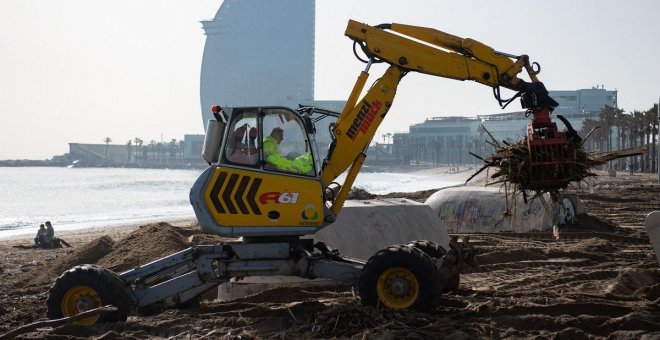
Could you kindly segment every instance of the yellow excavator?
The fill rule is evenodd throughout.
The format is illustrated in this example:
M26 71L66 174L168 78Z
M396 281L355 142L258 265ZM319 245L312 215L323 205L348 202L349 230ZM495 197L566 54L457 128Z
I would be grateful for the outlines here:
M180 305L192 300L204 292L230 279L251 276L297 276L307 278L325 278L358 283L361 300L365 305L381 305L394 309L426 309L441 292L458 284L458 267L469 257L470 248L454 243L448 250L428 240L386 247L369 258L366 262L342 256L337 250L306 236L332 224L340 212L353 183L366 157L366 151L378 127L392 106L399 82L409 72L418 72L445 78L474 81L493 88L494 94L502 108L519 96L523 107L533 114L536 122L532 132L554 129L548 115L557 104L537 77L540 67L526 56L503 53L475 40L462 38L429 28L397 24L369 25L350 20L344 34L354 41L354 53L367 64L357 80L342 112L336 113L313 107L212 107L215 119L208 122L203 154L209 166L194 183L190 193L190 200L201 228L207 232L228 237L241 237L237 241L211 245L198 245L122 273L116 273L94 265L77 266L63 273L50 288L47 304L49 318L69 317L96 307L111 304L117 306L117 311L89 317L83 323L124 321L130 311L137 308ZM389 68L361 97L372 63L389 63ZM514 98L503 100L500 96L500 87L516 91ZM316 131L318 123L329 116L332 121L327 131ZM318 152L317 141L328 141L328 150ZM346 179L340 184L334 181L347 170ZM528 82L518 77L523 70L528 74Z

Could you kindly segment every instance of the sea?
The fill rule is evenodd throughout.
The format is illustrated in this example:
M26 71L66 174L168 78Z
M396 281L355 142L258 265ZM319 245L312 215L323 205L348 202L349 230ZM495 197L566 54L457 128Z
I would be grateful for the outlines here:
M203 170L159 169L35 167L0 167L0 238L35 233L40 223L50 220L57 230L66 230L182 219L195 217L188 198L191 186ZM380 172L364 172L357 176L354 186L375 194L384 194L392 192L411 192L460 184L444 181L440 175ZM343 182L343 175L338 178L339 183Z

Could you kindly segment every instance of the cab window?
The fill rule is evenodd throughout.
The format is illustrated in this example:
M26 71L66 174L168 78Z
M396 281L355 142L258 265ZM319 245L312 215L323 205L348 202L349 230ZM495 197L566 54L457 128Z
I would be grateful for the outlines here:
M309 146L305 131L299 118L294 112L284 109L269 109L264 112L262 127L264 159L264 169L281 172L293 173L311 176L315 176L314 161Z
M259 152L260 144L258 138L257 122L258 115L258 111L246 111L244 112L239 112L229 127L229 132L225 146L224 157L227 162L240 165L253 166L257 166L259 159Z

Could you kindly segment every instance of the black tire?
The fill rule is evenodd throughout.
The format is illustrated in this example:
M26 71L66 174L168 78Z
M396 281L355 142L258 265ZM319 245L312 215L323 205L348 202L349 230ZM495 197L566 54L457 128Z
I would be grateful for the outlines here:
M71 268L60 276L49 290L49 295L47 301L47 315L49 319L57 319L76 315L83 311L107 305L112 305L118 308L118 311L105 313L79 321L78 323L87 324L121 322L126 320L130 307L129 291L121 280L118 275L111 271L92 264L85 264Z
M458 289L460 282L460 277L459 270L456 263L443 263L442 267L439 272L439 279L441 283L442 291L444 293ZM434 242L426 240L419 240L408 243L408 246L417 248L432 258L440 259L447 255L447 250L440 245ZM447 258L448 262L455 262Z
M433 301L440 296L440 286L436 269L430 257L417 248L401 245L394 245L381 250L371 257L364 266L359 282L359 292L364 305L377 306L381 305L393 309L415 309L424 311L433 306Z
M439 259L446 255L447 253L446 249L438 244L432 241L424 240L419 240L408 243L408 246L414 247L419 249L423 252L430 256L430 257Z

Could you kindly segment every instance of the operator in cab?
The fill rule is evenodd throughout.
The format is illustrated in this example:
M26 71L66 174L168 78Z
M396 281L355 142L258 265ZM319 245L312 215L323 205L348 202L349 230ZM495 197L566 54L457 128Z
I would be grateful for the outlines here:
M279 146L284 139L284 132L282 128L278 127L274 127L271 131L270 135L265 137L263 143L263 148L268 166L273 167L278 170L302 174L307 174L311 172L313 168L312 164L313 164L311 155L308 153L297 157L293 160L288 159L280 154Z

